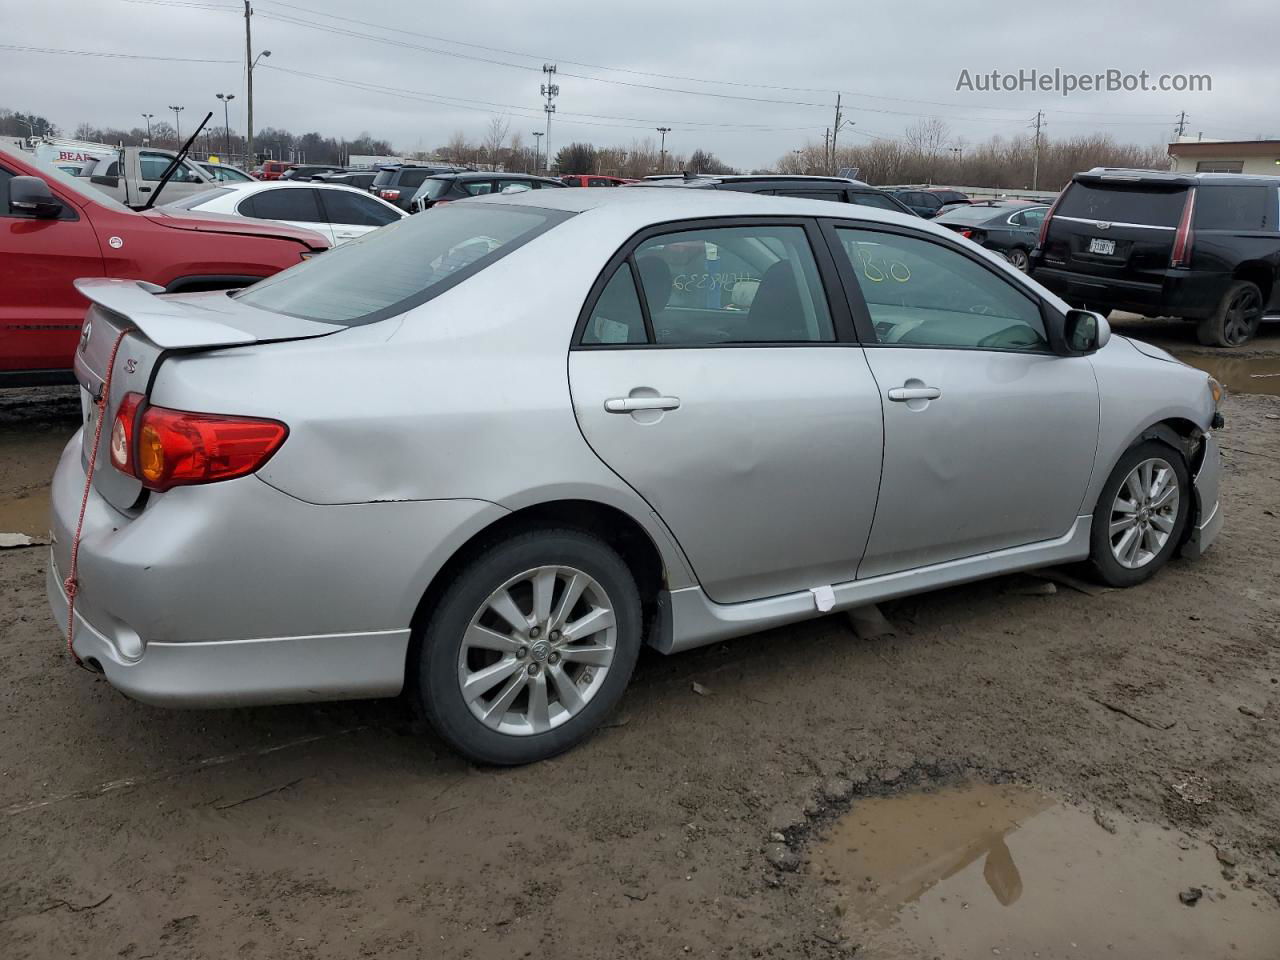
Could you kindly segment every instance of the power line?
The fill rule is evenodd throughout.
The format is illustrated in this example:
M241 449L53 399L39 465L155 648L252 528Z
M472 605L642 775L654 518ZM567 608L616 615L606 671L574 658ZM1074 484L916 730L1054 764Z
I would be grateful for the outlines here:
M61 55L71 55L134 60L225 64L238 63L238 60L175 57L133 54L99 51L91 51L41 47L0 43L0 49L22 52Z

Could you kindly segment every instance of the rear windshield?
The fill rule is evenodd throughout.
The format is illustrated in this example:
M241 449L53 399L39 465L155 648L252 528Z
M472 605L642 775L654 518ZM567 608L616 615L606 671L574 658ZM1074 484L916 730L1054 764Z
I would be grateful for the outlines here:
M374 178L372 186L385 186L392 183L398 170L380 170Z
M1275 189L1264 186L1207 185L1197 187L1195 210L1195 228L1205 230L1224 230L1247 231L1276 229L1277 198Z
M425 181L421 195L429 200L436 200L442 196L447 192L454 182L452 179L438 179L432 178Z
M1127 223L1176 228L1182 213L1186 192L1184 187L1165 188L1140 186L1129 184L1115 186L1074 182L1067 190L1055 215L1116 223Z
M260 282L235 296L242 302L266 310L317 321L351 326L374 322L398 314L424 302L477 273L573 214L532 207L482 203L468 203L446 206L390 224Z
M222 196L235 192L232 188L222 187L199 192L161 206L172 208L190 210L195 209L201 205Z

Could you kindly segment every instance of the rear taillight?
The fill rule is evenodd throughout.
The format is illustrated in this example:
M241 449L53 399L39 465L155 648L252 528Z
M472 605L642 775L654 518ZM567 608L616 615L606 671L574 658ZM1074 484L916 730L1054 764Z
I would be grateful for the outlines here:
M261 468L279 448L289 433L286 425L274 420L190 412L144 405L144 397L131 393L126 397L117 413L111 436L111 460L117 468L138 478L149 490L164 491L176 486L210 483L245 476Z
M973 238L973 230L967 228L963 228L958 231L961 236L967 238Z
M1042 222L1037 241L1037 245L1043 252L1048 236L1049 228L1057 210L1071 184L1064 186L1064 187L1048 210Z
M390 201L397 200L400 196L400 191L392 189L379 189L379 195L382 199Z
M1194 213L1196 192L1195 188L1189 189L1175 237L1170 263L1170 267L1181 268L1189 267L1191 259L1194 236L1191 225Z
M117 411L112 427L109 446L111 462L117 469L129 474L134 474L134 446L133 441L138 410L144 399L142 394L131 392L124 397Z

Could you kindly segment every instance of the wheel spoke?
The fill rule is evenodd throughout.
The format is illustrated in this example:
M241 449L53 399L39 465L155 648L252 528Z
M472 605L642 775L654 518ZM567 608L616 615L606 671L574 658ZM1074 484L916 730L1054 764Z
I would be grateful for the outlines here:
M1142 546L1143 538L1143 534L1140 529L1136 528L1131 532L1131 536L1127 535L1128 543L1125 553L1126 561L1132 566L1138 565L1138 559Z
M1178 498L1178 490L1175 482L1164 489L1157 497L1153 498L1152 509L1158 511L1176 503Z
M561 632L566 642L582 639L607 628L614 626L615 622L613 611L607 608L595 607L591 611L572 623L565 626Z
M497 727L510 706L514 701L529 679L523 668L510 677L500 693L488 706L485 710L483 721L490 727Z
M1151 516L1151 522L1156 528L1166 535L1170 534L1173 531L1175 523L1174 517L1166 514L1158 513Z
M1150 496L1153 501L1158 497L1167 489L1172 475L1172 471L1165 467L1156 467L1154 473L1154 478L1150 492Z
M1133 527L1136 523L1136 517L1131 515L1112 522L1110 526L1110 534L1113 539L1118 534Z
M1149 527L1144 531L1143 540L1143 547L1153 556L1159 552L1163 546L1164 540L1159 532L1154 527Z
M547 669L556 688L561 703L570 714L576 714L585 704L580 691L572 679L558 665Z
M501 590L489 599L489 608L511 626L513 630L522 634L527 632L531 625L528 617L521 611L508 590Z
M588 578L583 574L575 572L566 585L562 595L559 607L551 623L551 628L559 628L563 626L574 608L582 596L588 584Z
M1125 486L1130 495L1129 499L1135 505L1140 503L1144 496L1145 492L1142 486L1142 482L1138 471L1133 471L1126 480Z
M584 645L582 646L567 646L560 648L561 657L566 661L576 662L599 667L606 667L612 662L613 648L601 645Z
M513 656L504 658L487 667L472 673L468 676L463 684L462 690L464 698L467 702L471 702L489 691L497 684L508 677L521 668L520 662Z
M1136 513L1138 509L1137 502L1117 499L1113 507L1113 513L1132 514Z
M464 638L464 647L490 650L505 653L514 653L523 645L523 641L518 638L508 636L474 623L468 629Z
M547 678L545 671L529 679L529 705L527 718L534 732L538 733L550 729L548 702Z
M1114 552L1118 559L1125 564L1131 563L1130 555L1133 547L1139 540L1140 536L1138 528L1135 526L1125 531L1119 542L1114 547Z
M556 568L548 567L540 570L533 576L533 609L532 616L535 624L543 624L549 621L551 614L551 607L557 576Z
M1149 461L1142 463L1139 469L1140 477L1140 486L1143 497L1149 496L1152 489L1152 482L1153 466Z

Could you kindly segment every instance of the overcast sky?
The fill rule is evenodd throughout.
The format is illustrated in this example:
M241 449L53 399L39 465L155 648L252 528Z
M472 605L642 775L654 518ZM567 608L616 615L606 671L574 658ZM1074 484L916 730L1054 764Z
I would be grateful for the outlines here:
M539 92L543 59L558 62L560 94L550 136L553 151L573 139L621 146L669 125L668 147L678 152L707 148L739 168L766 166L831 124L835 90L844 91L849 141L898 136L921 116L939 116L966 143L1023 133L1037 109L1044 109L1050 138L1099 131L1144 144L1168 142L1179 110L1189 113L1188 133L1226 139L1280 136L1277 71L1278 0L1167 0L1149 5L1103 2L997 4L907 0L891 3L663 2L614 4L602 0L523 4L485 0L431 4L396 0L256 0L253 49L273 51L255 75L255 128L272 125L350 138L366 130L404 150L432 149L460 130L479 140L494 113L506 113L525 136L544 125ZM0 44L231 62L185 63L0 50L0 106L43 114L70 133L80 121L117 126L141 125L144 111L172 119L168 104L184 105L183 128L211 108L222 118L215 92L235 92L231 126L242 131L244 22L237 0L0 0ZM1212 92L1053 93L956 91L959 75L1024 69L1089 73L1108 70L1210 74ZM287 69L408 92L399 95L298 76Z

